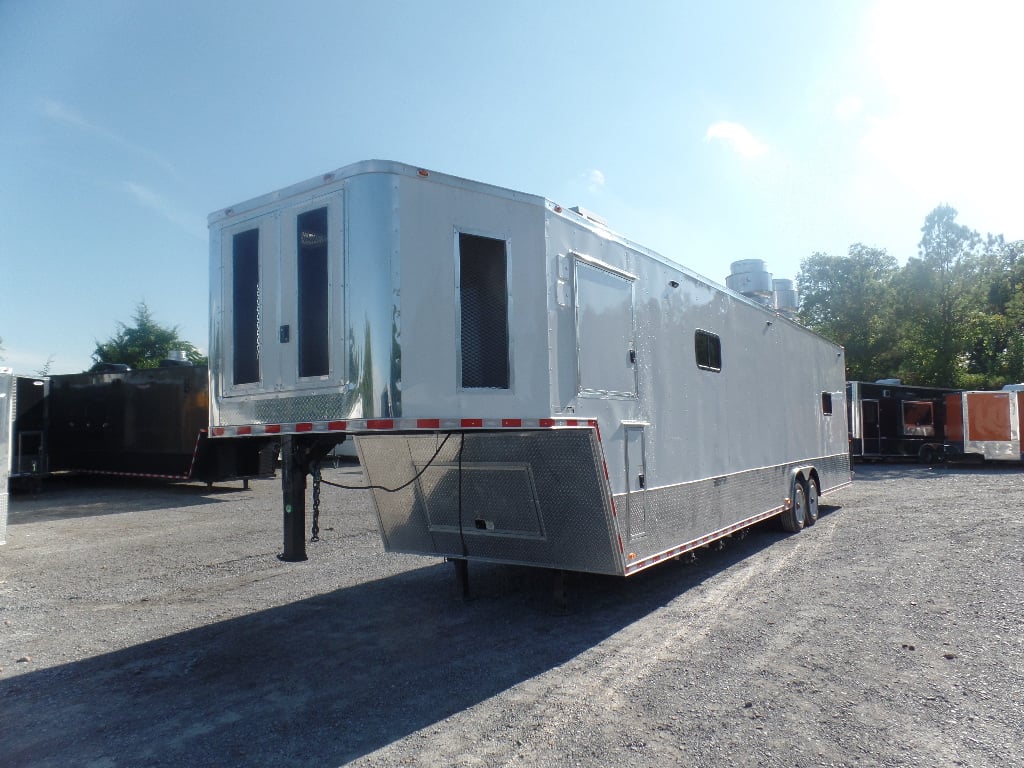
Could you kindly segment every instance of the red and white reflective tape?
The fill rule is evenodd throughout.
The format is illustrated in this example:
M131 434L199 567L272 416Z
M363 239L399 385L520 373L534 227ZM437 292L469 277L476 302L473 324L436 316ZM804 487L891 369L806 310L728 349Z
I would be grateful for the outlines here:
M476 430L500 430L511 429L530 430L568 428L598 428L597 419L557 418L524 419L520 418L422 418L418 419L354 419L323 421L225 426L215 426L208 429L211 437L230 437L293 434L347 433L356 434L371 434L384 432L449 431Z

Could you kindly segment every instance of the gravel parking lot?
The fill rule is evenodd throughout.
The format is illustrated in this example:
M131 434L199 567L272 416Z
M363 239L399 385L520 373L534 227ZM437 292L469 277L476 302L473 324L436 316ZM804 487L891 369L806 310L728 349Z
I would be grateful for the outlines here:
M892 465L858 465L855 484L827 498L819 524L794 536L765 525L692 563L670 562L628 580L571 574L565 611L552 603L550 573L506 566L470 565L473 600L460 600L450 566L435 559L383 554L367 493L324 488L320 538L304 563L281 563L280 486L276 480L216 487L66 480L48 483L40 494L12 496L7 544L0 549L0 766L611 766L1024 766L1024 513L1024 475L1019 468ZM361 482L358 465L325 471L335 482Z

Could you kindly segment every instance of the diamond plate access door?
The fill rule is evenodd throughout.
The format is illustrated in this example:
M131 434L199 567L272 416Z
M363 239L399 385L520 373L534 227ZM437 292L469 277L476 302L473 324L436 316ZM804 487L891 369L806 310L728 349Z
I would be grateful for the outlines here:
M629 516L629 540L641 537L647 532L646 477L644 447L644 426L630 425L625 427L625 454Z

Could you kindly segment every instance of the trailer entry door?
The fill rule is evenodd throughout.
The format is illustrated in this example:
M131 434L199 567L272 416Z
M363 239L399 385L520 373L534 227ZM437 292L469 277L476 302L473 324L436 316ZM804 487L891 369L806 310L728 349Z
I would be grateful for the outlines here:
M633 320L633 280L623 274L577 260L575 274L576 298L576 323L579 388L579 394L608 397L635 398L637 393Z
M881 453L880 438L879 413L879 404L877 400L861 400L862 428L862 455L877 455Z
M627 482L629 517L629 526L628 535L630 540L644 535L646 531L646 477L644 447L644 428L639 425L626 425L625 456Z

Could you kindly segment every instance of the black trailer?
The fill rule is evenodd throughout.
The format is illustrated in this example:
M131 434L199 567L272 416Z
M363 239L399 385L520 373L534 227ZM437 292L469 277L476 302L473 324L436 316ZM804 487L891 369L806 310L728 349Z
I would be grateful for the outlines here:
M198 480L206 483L273 476L279 447L275 439L208 441L208 366L177 365L153 369L123 370L50 376L49 395L49 470L151 478L178 481Z
M847 401L851 456L857 460L913 459L929 463L942 458L945 427L945 395L959 391L957 389L904 385L897 380L884 380L875 382L847 382Z

